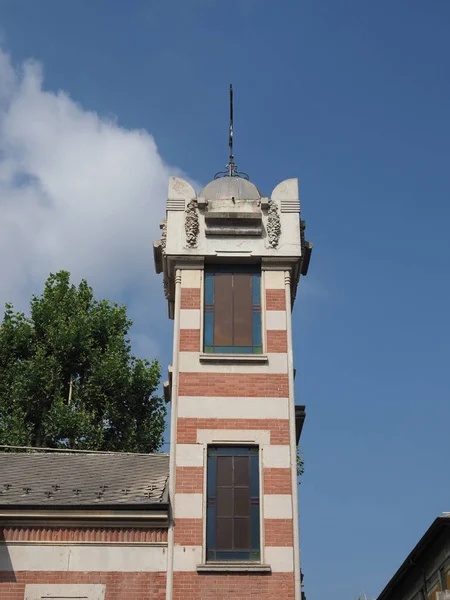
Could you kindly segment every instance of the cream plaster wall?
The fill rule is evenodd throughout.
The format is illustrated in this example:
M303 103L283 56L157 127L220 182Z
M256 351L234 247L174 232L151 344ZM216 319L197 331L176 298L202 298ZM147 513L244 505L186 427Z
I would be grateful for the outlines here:
M260 363L248 362L223 362L213 360L206 362L201 362L200 359L201 354L197 352L179 352L179 368L180 372L228 373L243 374L253 373L256 374L286 374L288 371L287 355L283 353L271 353L266 355L268 359L267 362Z
M25 593L24 600L41 600L42 598L55 599L64 599L91 600L104 600L105 594L106 584L27 584L25 587Z
M293 572L294 568L293 553L293 547L265 547L265 562L271 566L272 572Z
M261 398L245 397L241 398L227 397L197 397L179 396L178 415L179 418L205 418L228 419L288 419L289 415L288 398Z
M134 571L153 572L159 572L166 571L167 555L167 547L155 546L115 546L106 544L91 546L87 544L69 545L34 544L15 543L12 542L0 545L0 570L9 571L119 571L130 572Z
M203 514L203 495L196 493L175 493L174 514L175 518L202 518Z
M202 546L186 546L174 545L174 571L196 571L197 565L202 563Z
M220 443L241 443L245 444L250 443L256 444L260 446L270 444L270 431L264 430L242 430L236 429L232 430L228 429L199 429L197 432L197 442L205 444Z
M264 494L263 499L263 517L269 519L292 519L292 499L290 494Z
M201 311L198 309L181 309L180 312L180 329L200 329L201 325Z

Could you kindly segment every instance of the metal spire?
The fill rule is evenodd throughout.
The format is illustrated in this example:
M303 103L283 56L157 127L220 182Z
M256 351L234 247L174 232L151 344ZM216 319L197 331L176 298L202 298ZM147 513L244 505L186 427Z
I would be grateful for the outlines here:
M233 146L233 88L231 83L230 85L229 96L230 108L230 112L229 135L229 146L230 152L228 168L229 168L229 176L232 177L234 173L236 167L234 163Z
M249 176L245 173L239 171L237 166L234 161L233 146L233 87L230 83L229 94L229 112L230 116L229 125L229 162L226 166L226 170L219 172L215 174L214 179L227 176L232 177L240 177L248 180Z

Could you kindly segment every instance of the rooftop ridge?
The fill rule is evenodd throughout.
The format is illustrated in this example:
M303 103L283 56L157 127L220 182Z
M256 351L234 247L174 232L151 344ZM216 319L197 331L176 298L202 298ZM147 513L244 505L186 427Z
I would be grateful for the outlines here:
M32 447L34 446L20 446L0 444L0 450L5 449L29 451L30 454L34 452L38 453L40 452L44 453L48 452L67 453L90 454L115 455L151 456L169 456L169 453L161 452L146 453L138 452L123 452L113 451L91 450L74 449L64 448Z

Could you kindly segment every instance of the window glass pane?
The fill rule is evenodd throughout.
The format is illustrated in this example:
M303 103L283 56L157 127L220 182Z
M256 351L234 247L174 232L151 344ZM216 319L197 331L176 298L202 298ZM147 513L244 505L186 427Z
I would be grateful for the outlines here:
M252 304L255 306L260 306L261 304L261 290L260 275L259 273L257 274L253 274L252 277Z
M234 517L250 517L250 505L249 488L234 488Z
M217 517L233 517L233 489L230 487L226 488L221 486L217 491Z
M261 345L262 341L262 333L261 316L261 312L252 312L253 345L257 346Z
M252 550L260 550L260 512L259 507L251 507L251 546Z
M249 468L249 456L236 456L234 459L234 486L249 486L249 479L250 475Z
M214 456L209 456L207 460L207 491L208 497L214 497L216 488L216 460Z
M233 458L230 456L217 456L217 486L225 486L223 485L232 486L232 478Z
M251 354L252 352L252 346L214 346L214 352L217 353L223 353L244 354Z
M218 455L235 456L248 456L253 449L253 448L244 447L228 446L224 446L220 447L210 447L213 452ZM254 447L257 455L258 447Z
M204 336L205 341L205 345L212 346L213 344L214 319L213 312L205 311L204 318L204 329L205 333Z
M250 549L250 518L235 518L234 522L235 534L234 545L234 549L239 550Z
M252 280L251 275L245 274L233 274L233 302L234 324L233 322L234 332L234 346L252 346L252 295L251 286Z
M252 455L250 458L251 464L251 468L250 487L251 485L250 493L252 498L259 498L259 464L257 455Z
M215 559L219 561L220 560L241 561L245 561L250 559L250 552L236 551L218 551L216 554Z
M232 275L228 273L221 273L215 275L214 279L215 283L214 290L215 297L214 310L214 345L223 346L233 346L233 320L232 316L233 310L233 302Z
M215 527L216 529L216 508L213 506L209 506L207 509L207 537L206 539L207 549L215 548L216 534Z
M233 518L217 518L217 550L233 550Z
M205 273L205 305L213 305L214 301L214 274L212 273Z

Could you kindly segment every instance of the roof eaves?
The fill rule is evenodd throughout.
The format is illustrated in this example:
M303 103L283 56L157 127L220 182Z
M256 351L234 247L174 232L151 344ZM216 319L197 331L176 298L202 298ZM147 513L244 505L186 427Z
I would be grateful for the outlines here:
M417 563L420 559L422 554L437 538L443 529L450 526L450 513L442 513L442 515L436 518L413 549L387 584L376 600L388 600L392 592L408 574L410 570L417 567Z
M296 405L295 408L295 414L296 436L296 442L298 446L299 442L303 427L306 416L305 405Z

